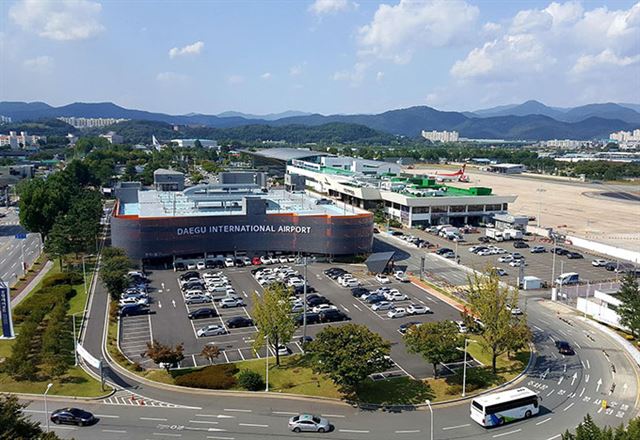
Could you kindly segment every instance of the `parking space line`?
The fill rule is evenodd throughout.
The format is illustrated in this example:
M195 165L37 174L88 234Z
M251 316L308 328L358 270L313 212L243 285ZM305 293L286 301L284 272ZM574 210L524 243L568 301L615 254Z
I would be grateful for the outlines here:
M225 351L223 349L222 354L224 355L226 362L226 363L230 363L227 355Z
M236 349L238 350L238 352L240 355L243 361L245 360L245 358L240 349L241 348Z

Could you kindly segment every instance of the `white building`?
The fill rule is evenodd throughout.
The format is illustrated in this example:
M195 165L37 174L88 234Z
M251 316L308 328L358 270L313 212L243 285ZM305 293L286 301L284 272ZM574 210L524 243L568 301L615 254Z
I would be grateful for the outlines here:
M578 296L577 303L577 309L581 312L585 313L596 320L606 324L624 330L628 330L620 324L620 317L617 312L617 308L623 303L616 297L620 287L613 288L595 290L593 297L583 298Z
M610 134L610 139L615 141L622 142L640 142L640 129L635 129L633 132L629 131L621 131L615 132Z
M427 140L434 142L457 142L459 139L459 133L456 131L438 131L434 130L430 131L422 130L422 137Z
M39 147L38 141L42 140L46 142L46 136L29 135L26 131L21 132L18 135L16 131L10 131L8 135L0 135L0 146L10 146L10 148L15 150L22 148Z
M130 119L114 118L95 118L73 117L58 117L58 119L77 128L86 128L103 127L107 126L121 122L127 121Z
M109 132L105 134L101 134L100 137L103 138L107 139L111 144L121 144L125 141L124 140L123 136L119 135L112 131Z
M217 141L213 140L203 139L172 139L171 142L179 147L184 147L191 148L195 147L196 141L199 141L203 148L218 148Z
M0 123L11 123L12 121L12 119L13 118L1 115L0 116Z
M592 143L590 141L576 140L567 139L563 140L553 139L554 140L542 141L540 144L541 146L546 147L553 148L574 149L579 148L584 146L586 147L591 146Z
M503 174L517 174L526 171L526 166L521 164L516 164L504 163L500 164L490 165L486 170L490 172L498 173Z

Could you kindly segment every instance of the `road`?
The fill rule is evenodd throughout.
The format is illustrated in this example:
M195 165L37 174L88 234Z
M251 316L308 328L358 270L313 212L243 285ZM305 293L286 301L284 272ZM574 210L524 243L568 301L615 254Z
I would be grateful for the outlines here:
M14 210L3 210L2 212L7 214L6 217L0 218L0 279L11 285L24 273L22 262L23 254L24 256L24 262L27 268L35 261L40 254L42 245L40 233L27 233L26 239L17 239L15 234L23 234L27 232L19 224L17 216Z
M231 440L300 437L287 431L286 420L292 413L307 412L327 415L335 426L335 431L323 435L305 434L304 438L373 439L406 438L411 440L428 438L430 417L424 409L394 413L361 410L339 403L288 399L256 394L250 398L162 389L125 376L119 367L113 366L108 377L121 389L115 396L100 401L81 405L99 415L101 421L93 427L55 427L56 432L65 438L88 439L159 439L163 438ZM534 336L536 358L521 384L535 390L542 396L541 414L531 419L487 430L474 423L469 417L469 402L434 408L434 439L504 439L556 440L567 429L572 430L588 412L598 425L616 426L637 415L639 390L637 370L622 349L606 335L596 331L568 309L541 298L528 297L523 300ZM106 311L106 292L99 284L91 301L88 325L82 340L85 346L94 356L103 357L102 340ZM438 258L433 267L451 281L467 279L465 269ZM556 353L555 340L568 340L576 350L575 356L563 356ZM27 409L36 420L44 420L42 402L34 401ZM418 267L420 254L415 251L402 253L408 264ZM50 402L49 409L65 406L66 402ZM606 410L602 405L602 400L609 402ZM130 398L133 392L138 397L134 402Z

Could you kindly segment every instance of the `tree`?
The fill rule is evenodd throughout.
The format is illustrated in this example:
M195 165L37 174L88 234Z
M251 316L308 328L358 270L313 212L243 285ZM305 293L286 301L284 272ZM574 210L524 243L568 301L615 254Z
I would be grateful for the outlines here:
M342 326L329 326L324 328L309 345L309 349L313 357L313 370L327 375L344 392L348 394L354 393L359 385L371 374L386 370L391 365L388 357L390 350L390 343L382 339L380 335L369 330L366 326L358 324L347 324Z
M513 346L513 339L522 338L523 334L516 335L512 330L514 323L510 308L518 305L518 291L508 286L501 286L499 277L495 271L488 271L488 274L474 274L473 278L469 278L469 293L467 297L469 313L480 319L484 325L482 333L483 337L480 342L483 347L491 352L492 358L492 369L495 375L497 357ZM522 321L526 322L526 316L521 316Z
M121 292L127 287L128 281L126 277L128 271L131 266L131 262L128 258L123 250L119 248L107 248L103 250L102 259L102 268L100 272L104 284L113 299L119 299Z
M434 374L437 378L437 365L441 363L451 362L460 357L460 351L457 349L464 344L464 338L458 332L456 324L451 321L440 321L436 322L426 322L419 326L411 328L404 336L405 343L410 352L420 354L422 357L433 365Z
M631 420L626 428L622 425L613 430L609 427L599 427L593 420L591 416L587 414L577 428L575 434L566 431L562 436L562 440L637 440L640 436L640 418L636 418Z
M266 338L276 353L276 365L280 365L280 359L278 351L279 346L289 343L295 331L296 327L294 317L291 313L291 302L290 300L291 292L283 283L274 283L265 288L261 298L254 294L253 298L254 306L253 315L258 331L255 337L253 348L257 351L264 346Z
M33 421L22 411L28 406L19 402L17 397L13 395L0 395L0 425L3 429L0 432L0 440L61 440L54 432L44 433L42 430L39 422Z
M203 347L203 348L200 354L207 359L211 363L220 356L221 352L221 350L216 346L212 344L208 344Z
M505 342L507 354L512 359L516 353L525 348L532 339L532 334L525 320L523 319L519 319L512 323L510 338L509 336Z
M640 291L637 280L634 273L630 272L623 279L618 293L618 297L622 303L618 308L618 313L620 317L620 323L629 329L634 337L640 337Z
M202 149L203 147L201 141L199 139L196 139L195 143L194 141L194 147L197 149Z
M179 343L174 347L162 344L155 340L152 343L147 341L147 349L142 353L142 357L149 357L158 365L160 365L168 371L172 366L176 365L184 359L183 353L184 349L183 343Z

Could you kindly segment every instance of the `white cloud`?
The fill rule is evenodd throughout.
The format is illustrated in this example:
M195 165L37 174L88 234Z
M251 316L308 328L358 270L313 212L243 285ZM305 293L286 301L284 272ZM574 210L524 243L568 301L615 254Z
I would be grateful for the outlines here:
M266 72L259 76L264 80L268 80L272 79L273 75L269 72Z
M610 49L606 49L595 55L584 55L579 57L571 70L571 73L579 75L585 73L604 68L611 68L631 66L640 62L640 55L621 57L617 55Z
M156 80L162 83L183 83L187 81L189 77L187 75L179 73L167 71L168 72L161 72L156 75Z
M355 5L347 0L315 0L309 7L309 11L319 16L334 13L345 11L349 9Z
M535 32L539 32L547 30L553 25L553 18L546 10L522 10L524 11L519 11L513 19L510 30L512 34Z
M231 75L227 78L227 82L231 85L239 85L245 82L245 78L243 76L239 75Z
M379 82L383 80L384 78L384 72L380 71L379 70L376 74L376 80Z
M53 58L49 56L38 56L38 57L27 59L23 62L23 66L28 70L36 72L49 71L53 66Z
M303 65L299 64L297 65L295 65L290 68L289 71L290 76L299 76L302 74L303 70Z
M98 21L102 8L100 3L87 0L20 0L9 9L9 17L18 25L28 31L37 33L39 36L55 40L63 41L88 39L95 36L104 30L104 26Z
M334 81L349 81L353 87L359 84L363 81L365 73L369 66L367 63L361 62L357 62L351 70L345 70L336 72L332 77Z
M205 45L203 41L198 41L180 48L179 47L175 47L169 50L169 57L173 59L177 57L184 56L196 55L200 54Z
M406 63L410 61L414 52L422 47L441 47L459 43L467 40L472 33L479 14L479 9L461 0L431 0L420 2L401 0L397 5L381 4L375 13L372 22L358 29L358 39L361 55L372 55L384 59L390 59L397 63Z

